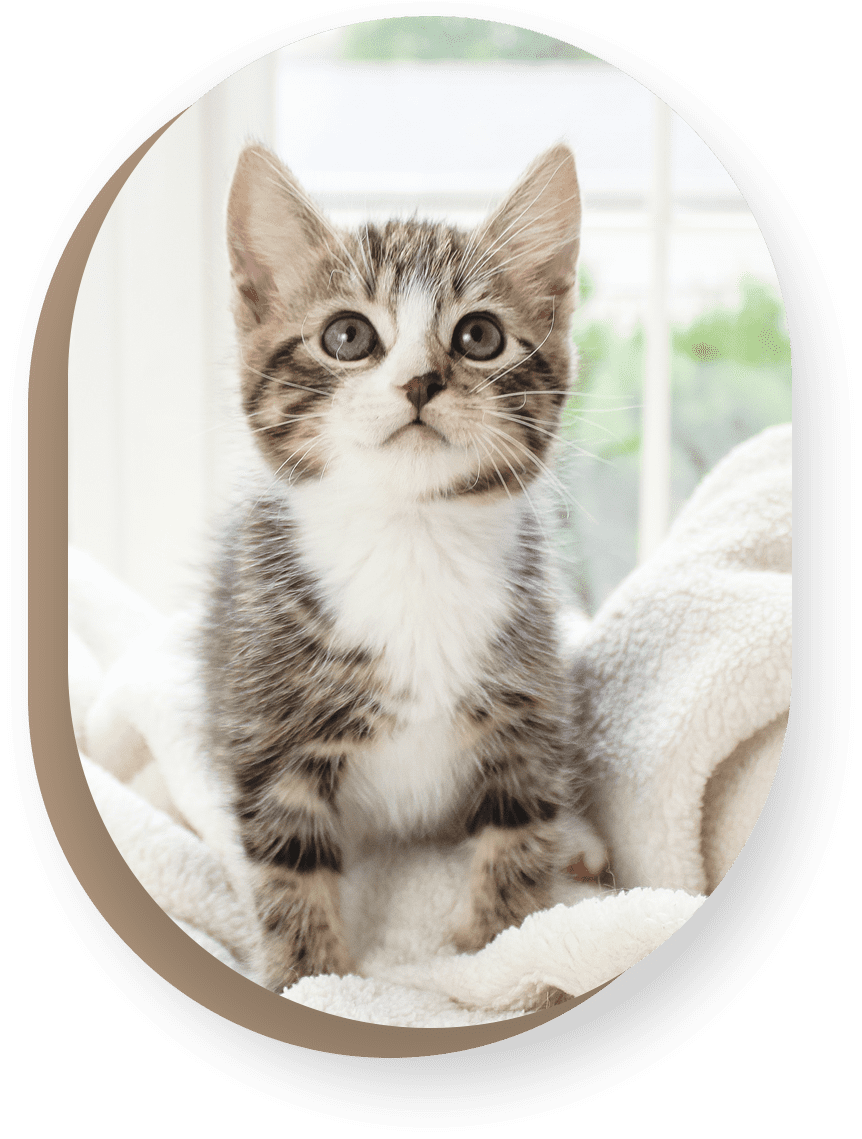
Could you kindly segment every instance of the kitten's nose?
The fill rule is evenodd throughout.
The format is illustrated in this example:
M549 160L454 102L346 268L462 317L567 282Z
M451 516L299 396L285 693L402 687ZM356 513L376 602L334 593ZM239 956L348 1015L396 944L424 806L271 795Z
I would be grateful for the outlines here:
M445 385L440 374L436 372L428 372L421 376L415 377L401 387L416 410L418 416L421 412L422 407L444 389Z

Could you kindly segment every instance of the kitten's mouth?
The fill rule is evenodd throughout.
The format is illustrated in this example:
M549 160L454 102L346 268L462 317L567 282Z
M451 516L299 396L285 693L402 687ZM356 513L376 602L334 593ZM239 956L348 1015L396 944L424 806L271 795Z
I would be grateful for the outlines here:
M403 425L388 436L383 445L385 446L402 437L412 437L418 439L434 440L445 443L449 442L442 433L417 416L417 418Z

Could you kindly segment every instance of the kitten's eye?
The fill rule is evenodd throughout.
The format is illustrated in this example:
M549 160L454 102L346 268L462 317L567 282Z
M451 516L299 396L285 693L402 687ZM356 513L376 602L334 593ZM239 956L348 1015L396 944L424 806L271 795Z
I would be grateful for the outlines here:
M327 326L322 335L322 345L327 354L340 361L357 361L369 356L377 345L377 335L373 327L364 317L354 314L338 316Z
M453 351L471 360L483 361L492 359L501 353L505 344L503 333L495 319L485 314L470 314L461 319L455 329L452 344Z

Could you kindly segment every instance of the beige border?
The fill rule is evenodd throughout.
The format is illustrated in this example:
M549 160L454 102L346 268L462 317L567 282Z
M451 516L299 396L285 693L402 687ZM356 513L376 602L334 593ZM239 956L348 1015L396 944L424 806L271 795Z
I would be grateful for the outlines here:
M73 311L87 259L109 209L133 169L171 123L167 123L134 152L104 186L78 224L56 267L40 314L31 362L29 400L29 698L31 743L41 792L53 829L72 868L91 900L118 935L159 975L195 1001L230 1021L272 1038L326 1052L371 1057L412 1057L456 1052L506 1039L553 1019L586 1000L598 989L549 1009L504 1022L469 1027L410 1029L357 1022L308 1008L264 990L221 963L180 930L137 881L112 842L90 794L78 756L69 709L67 664L68 428L67 419L68 359Z

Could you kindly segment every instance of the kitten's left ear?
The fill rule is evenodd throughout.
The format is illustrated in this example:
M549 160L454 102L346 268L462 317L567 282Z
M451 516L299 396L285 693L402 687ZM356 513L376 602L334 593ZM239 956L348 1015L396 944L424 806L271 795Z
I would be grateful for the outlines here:
M499 252L509 274L535 289L537 296L562 297L574 286L579 248L581 213L580 197L574 157L567 145L560 143L541 155L529 168L504 202L483 227L487 250L489 239L493 249Z

